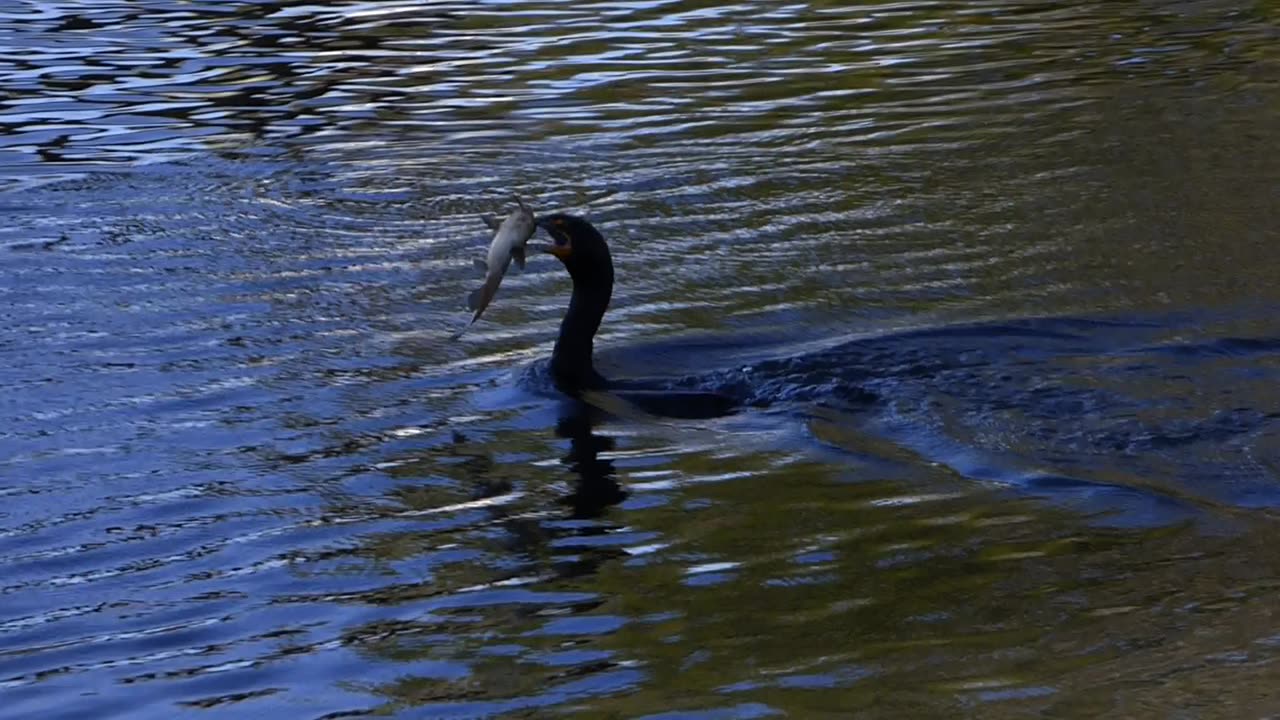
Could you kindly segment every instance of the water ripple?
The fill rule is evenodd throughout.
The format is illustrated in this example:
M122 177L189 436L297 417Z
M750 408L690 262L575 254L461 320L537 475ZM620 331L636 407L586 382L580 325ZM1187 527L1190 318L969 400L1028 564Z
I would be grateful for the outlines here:
M1275 349L1275 12L1213 0L1157 5L921 1L837 2L253 2L234 0L56 3L25 0L0 6L0 369L1 716L171 717L175 706L222 714L492 716L552 711L611 716L867 713L949 717L992 708L1076 716L1119 714L1136 705L1192 707L1206 697L1169 667L1190 669L1266 708L1277 643L1267 600L1274 595ZM612 241L621 280L598 348L610 371L715 384L772 406L699 428L618 424L585 431L535 392L568 286L554 262L531 262L462 342L446 342L476 281L469 265L489 238L477 215L504 207L514 191L541 209L587 212Z

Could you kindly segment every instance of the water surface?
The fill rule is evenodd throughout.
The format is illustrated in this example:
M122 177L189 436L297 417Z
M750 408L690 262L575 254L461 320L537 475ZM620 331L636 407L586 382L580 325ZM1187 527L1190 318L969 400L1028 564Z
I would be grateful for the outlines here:
M1274 3L822 2L103 2L0 3L0 451L0 717L528 717L1162 717L1253 717L1277 712L1280 463L1280 216L1280 35ZM620 282L596 348L608 373L733 394L747 409L731 417L697 423L590 417L539 389L570 284L552 258L533 258L462 341L452 342L487 234L477 215L503 209L515 191L540 209L586 213L611 240Z

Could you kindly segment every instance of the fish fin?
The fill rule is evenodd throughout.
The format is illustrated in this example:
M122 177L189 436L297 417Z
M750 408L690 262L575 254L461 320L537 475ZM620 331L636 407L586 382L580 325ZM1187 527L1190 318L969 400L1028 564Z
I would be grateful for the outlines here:
M512 259L520 270L524 272L526 259L524 247L517 247L512 249L510 254Z
M488 265L484 260L476 259L472 261L474 266L482 275L488 275Z
M467 304L469 310L474 311L481 307L481 303L483 302L486 285L471 292L468 297Z
M501 222L494 214L484 214L480 216L480 218L484 224L492 230L496 230L501 226Z

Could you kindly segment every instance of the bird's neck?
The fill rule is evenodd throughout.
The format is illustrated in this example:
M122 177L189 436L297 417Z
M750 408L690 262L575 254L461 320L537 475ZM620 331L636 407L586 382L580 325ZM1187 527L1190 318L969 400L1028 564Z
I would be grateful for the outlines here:
M574 277L574 287L567 312L562 322L559 336L552 354L551 369L557 383L564 391L571 391L600 388L605 380L595 371L592 358L594 338L610 301L613 282L612 267L608 267L608 272L588 277Z

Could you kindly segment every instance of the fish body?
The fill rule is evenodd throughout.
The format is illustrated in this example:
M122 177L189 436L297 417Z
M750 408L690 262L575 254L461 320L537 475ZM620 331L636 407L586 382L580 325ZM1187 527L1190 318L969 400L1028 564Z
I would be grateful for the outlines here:
M467 328L478 319L493 299L510 264L513 260L522 271L525 265L525 246L536 230L534 214L516 197L519 206L499 222L494 216L483 216L482 221L495 230L485 260L476 260L475 264L484 274L484 281L481 287L471 292L468 298L468 308L475 313ZM462 335L461 330L455 337Z

